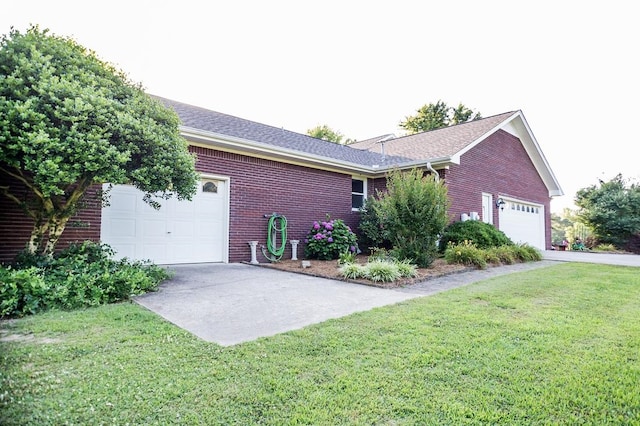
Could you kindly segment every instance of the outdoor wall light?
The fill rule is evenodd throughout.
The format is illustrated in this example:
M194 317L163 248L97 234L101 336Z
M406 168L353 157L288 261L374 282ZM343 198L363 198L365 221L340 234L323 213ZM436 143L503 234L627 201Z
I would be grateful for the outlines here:
M502 199L501 197L496 200L496 207L502 209L500 210L504 210L504 206L506 203L503 198Z

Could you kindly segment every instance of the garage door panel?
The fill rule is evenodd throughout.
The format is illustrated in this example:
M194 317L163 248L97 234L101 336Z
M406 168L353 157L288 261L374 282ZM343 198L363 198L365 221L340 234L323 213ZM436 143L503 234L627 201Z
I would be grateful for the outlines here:
M546 249L545 248L544 206L536 205L516 200L507 201L507 202L499 212L499 229L505 233L510 239L517 243L525 243L542 250Z
M161 208L157 211L143 201L143 193L132 186L126 185L116 185L111 192L110 206L103 208L101 231L101 237L104 242L112 246L117 252L118 257L126 257L139 260L150 260L159 264L207 262L226 262L227 243L228 205L225 181L219 181L217 187L218 193L207 193L202 191L202 182L192 201L172 199L160 200Z
M116 238L129 237L135 237L136 233L136 221L132 219L112 219L109 224L111 231L111 235Z

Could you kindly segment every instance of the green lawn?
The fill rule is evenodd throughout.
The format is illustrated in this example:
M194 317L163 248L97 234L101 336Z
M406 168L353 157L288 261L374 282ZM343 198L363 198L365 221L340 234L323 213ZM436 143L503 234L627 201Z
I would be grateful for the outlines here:
M640 270L636 268L581 264L562 265L497 278L463 288L351 316L269 338L226 348L203 342L136 305L128 303L72 312L52 312L0 325L5 340L0 343L0 424L327 424L626 424L640 424ZM20 338L7 342L8 335Z

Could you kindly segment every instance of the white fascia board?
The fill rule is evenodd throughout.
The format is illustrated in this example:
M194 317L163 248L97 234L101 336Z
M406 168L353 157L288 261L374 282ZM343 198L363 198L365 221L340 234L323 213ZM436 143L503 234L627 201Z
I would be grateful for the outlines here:
M470 150L476 146L491 135L503 127L506 123L510 122L513 118L517 116L519 112L514 112L514 114L497 125L493 128L486 132L471 143L466 146L461 150L457 152L454 156L459 159L462 155Z
M380 173L381 167L367 166L355 163L337 160L326 157L280 147L275 147L271 145L245 139L183 126L180 126L181 135L189 141L200 142L213 147L225 148L248 153L252 153L262 155L267 157L276 158L298 163L314 164L325 168L338 169L350 174L357 173L368 175L376 174Z
M517 116L510 118L508 124L512 125L518 132L518 136L523 143L524 147L549 191L549 197L565 195L556 177L551 168L525 118L521 111L517 111Z

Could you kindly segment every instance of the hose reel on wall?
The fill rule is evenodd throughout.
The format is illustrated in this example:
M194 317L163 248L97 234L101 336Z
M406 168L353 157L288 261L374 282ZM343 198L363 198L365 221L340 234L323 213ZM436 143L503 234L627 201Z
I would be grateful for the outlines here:
M287 220L285 216L273 212L271 215L265 215L265 218L269 218L267 233L267 246L261 246L262 252L266 259L272 262L278 262L282 257L286 248L287 228Z

